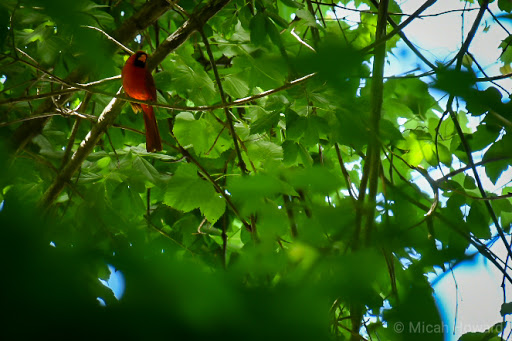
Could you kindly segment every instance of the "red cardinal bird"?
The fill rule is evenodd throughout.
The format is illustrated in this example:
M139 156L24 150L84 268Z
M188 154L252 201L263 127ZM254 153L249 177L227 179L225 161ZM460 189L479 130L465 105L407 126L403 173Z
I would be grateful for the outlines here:
M122 74L123 88L129 97L139 100L147 100L156 101L156 89L153 77L146 67L147 54L142 51L138 51L128 58L122 70ZM158 128L154 112L153 107L145 104L130 103L133 109L136 113L142 110L145 124L146 144L146 148L148 152L161 151L162 147L161 139Z

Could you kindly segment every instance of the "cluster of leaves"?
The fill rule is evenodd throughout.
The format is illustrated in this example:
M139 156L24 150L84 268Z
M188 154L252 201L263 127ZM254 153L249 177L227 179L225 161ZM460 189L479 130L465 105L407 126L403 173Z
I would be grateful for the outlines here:
M326 339L328 329L340 339L359 338L362 318L368 320L361 333L381 340L442 339L442 335L393 330L395 323L441 324L426 274L466 259L465 250L472 245L499 266L504 264L479 240L510 232L512 201L508 195L488 203L478 178L471 176L472 152L485 151L481 166L494 183L511 163L511 103L504 104L497 88L480 91L472 68L462 69L463 45L459 63L429 69L437 87L451 98L442 108L429 93L429 86L420 77L392 78L380 83L371 66L378 62L366 48L383 37L376 33L378 2L357 0L372 7L355 23L336 17L332 9L349 3L285 0L181 1L177 6L166 1L36 0L4 0L0 6L0 134L6 167L2 168L0 225L8 247L3 259L15 258L16 266L9 267L12 277L29 262L33 276L44 281L36 295L27 295L27 305L56 304L64 310L73 299L85 308L88 323L112 330L121 321L134 321L133 327L150 324L155 335L167 335L169 320L186 338L210 336L267 339L299 338ZM134 50L157 51L166 55L154 73L158 94L157 116L165 149L160 153L145 152L142 120L127 105L95 146L85 149L97 121L113 112L110 102L120 88L119 73L127 57L105 32ZM119 302L97 287L97 277L104 277L107 262L124 271L128 293ZM387 33L402 19L399 4L389 0ZM412 179L419 174L427 179L436 196L428 196ZM36 205L44 205L44 219L20 219ZM403 37L396 34L386 38L386 52L390 52ZM173 33L200 24L185 42ZM504 65L510 65L509 37L502 44ZM467 102L467 108L456 113L451 106L455 97ZM449 169L443 178L433 181L428 170ZM466 126L470 115L481 119L475 132ZM139 14L149 7L162 12L155 18ZM376 141L379 158L370 158L371 141ZM107 308L95 306L96 295L107 300ZM66 177L64 170L74 163L79 170ZM510 12L509 2L500 0L500 8ZM57 310L55 315L67 322L70 317ZM365 190L375 179L376 193ZM54 200L48 193L60 187ZM106 315L112 327L101 322ZM499 334L488 331L482 338ZM448 200L438 203L440 193Z

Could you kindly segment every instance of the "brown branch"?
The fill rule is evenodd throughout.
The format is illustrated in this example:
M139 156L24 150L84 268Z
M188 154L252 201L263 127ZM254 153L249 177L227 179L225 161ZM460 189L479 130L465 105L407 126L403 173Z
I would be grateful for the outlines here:
M467 165L467 166L460 168L449 173L445 175L441 178L436 180L436 183L440 183L446 181L450 178L462 172L472 169L472 165ZM487 159L489 160L484 160L474 164L475 167L484 165L484 164L492 162L504 160L509 159L511 159L512 157L496 157L498 158Z
M495 265L502 273L507 279L512 284L512 278L503 267L499 264L498 260L505 264L505 262L485 246L480 240L472 238L469 234L460 227L455 224L449 219L445 217L438 212L434 212L432 216L438 219L448 226L462 237L468 242L476 248L481 254ZM409 202L419 208L426 211L428 207L419 202L413 197L404 192L398 187L390 183L389 180L385 179L387 185L390 186L402 196Z
M438 206L439 200L439 186L437 181L435 181L425 169L421 167L416 167L410 164L403 158L399 155L395 153L390 149L386 147L389 152L391 156L395 156L400 160L408 167L413 170L417 171L421 176L423 176L428 183L432 190L434 194L434 198L432 203L427 213L425 213L425 217L418 223L413 225L415 226L419 225L433 214ZM400 178L409 185L412 186L410 182L405 179L399 172L393 164L392 166L396 171ZM387 154L384 155L390 160ZM419 190L420 194L423 193ZM419 189L413 186L417 190Z
M120 48L129 54L133 54L134 52L111 36L101 29L99 28L87 25L83 25L82 27L92 29L97 31L103 34L107 39L111 41L115 44Z
M194 158L192 156L189 152L178 143L178 148L181 154L198 167L201 174L203 174L214 187L217 193L219 193L225 200L227 204L248 231L252 231L252 227L241 215L236 207L231 200L230 196L226 192L223 188L220 187L215 180L199 162Z
M316 4L321 5L339 8L345 10L354 12L372 14L377 14L377 12L369 10L362 10L348 7L332 3L328 3L317 1L312 0L311 2ZM442 11L437 13L421 15L417 16L417 18L421 18L434 17L452 13L463 12L468 12L478 10L477 8L466 8L462 9L455 9ZM415 14L398 13L391 12L387 14L390 16L411 16Z
M485 82L499 80L503 79L512 78L512 73L509 73L507 74L495 76L485 77L476 78L475 81L476 82Z
M125 101L114 97L100 115L97 123L92 128L70 160L43 195L41 202L42 207L47 207L51 205L74 174L81 166L83 162L93 149L104 133L112 124L121 111ZM191 15L196 18L190 19L186 22L178 29L181 33L176 39L178 40L175 44L168 40L169 43L160 45L155 52L158 56L163 56L168 54L181 45L185 41L184 37L188 37L195 31L200 28L197 23L201 22L205 22L218 12L223 7L219 5L219 0L214 0L200 9L196 14ZM230 0L223 0L223 5L227 4Z
M370 139L368 143L368 148L364 166L363 178L367 177L369 190L368 199L368 209L366 213L365 237L367 242L369 241L374 225L376 205L376 199L378 188L378 182L381 165L380 154L380 147L379 130L382 111L383 95L383 79L386 51L386 44L384 39L382 44L376 44L372 75L370 113ZM380 0L378 10L377 26L375 36L376 43L381 41L386 33L388 12L389 0ZM350 308L352 333L350 340L355 341L360 339L359 331L361 327L361 323L364 313L364 306L359 304L352 304ZM359 194L358 206L363 204L361 191ZM358 248L358 240L354 240L354 248ZM361 206L357 215L362 216ZM360 233L360 225L357 227ZM360 217L358 223L361 224Z
M320 38L318 28L316 27L311 27L311 32L313 36L313 41L315 45L319 42ZM315 12L312 5L312 1L310 0L306 0L307 7L313 18L315 18Z
M344 164L341 154L338 143L335 143L335 149L340 167L349 193L349 195L355 202L356 198L356 195L352 186L352 183L350 179L350 176Z
M58 90L47 93L43 93L35 95L32 95L15 98L11 98L1 101L0 100L0 105L6 105L18 103L23 102L30 102L36 100L68 94L74 93L75 92L79 90L75 89L64 89L62 90Z
M392 38L396 34L403 30L403 28L409 24L414 20L425 10L429 7L433 5L437 0L427 0L424 4L402 23L394 28L390 33L384 35L378 39L373 43L362 49L362 52L368 52Z
M95 86L110 81L120 79L120 76L109 77L98 81L95 81L84 84L75 83L71 84L72 88L55 91L31 96L27 96L0 101L0 105L17 103L58 96L60 95L72 93L79 91L85 91L94 94L99 94L135 103L146 104L156 107L173 110L192 111L209 111L217 109L221 109L240 106L252 102L256 100L291 88L306 81L316 75L316 73L312 73L294 80L274 89L267 90L259 94L246 97L229 102L206 106L184 106L164 104L151 101L146 101L130 98L124 95L114 94L96 89L92 88Z
M184 43L192 33L196 31L214 15L230 2L230 0L211 0L196 12L192 14L190 19L188 20L179 28L161 43L148 60L147 67L152 71L157 65L161 63L170 52L168 51L173 51Z
M208 56L214 73L215 78L219 91L222 103L224 106L227 102L226 97L218 71L208 39L204 33L202 26L199 30L199 32L202 38L207 51ZM244 161L241 154L240 148L238 144L237 135L233 123L232 114L227 107L224 107L225 116L228 123L228 127L233 140L235 151L237 155L238 160L238 164L242 172L242 174L246 174L248 171Z
M112 125L117 116L120 112L125 102L114 98L106 107L98 119L97 125L95 124L82 142L77 150L73 155L71 159L61 171L50 186L45 192L41 200L41 204L43 207L47 207L51 205L74 174L80 167L85 158L90 154L108 127Z
M141 9L123 23L117 30L113 32L112 36L118 41L125 44L131 41L136 35L139 30L143 30L150 25L173 6L166 0L151 0L141 7ZM39 134L48 121L49 117L45 117L38 120L32 120L21 125L15 132L11 140L13 150L22 150L32 139L32 138ZM85 81L88 73L86 65L80 65L72 71L64 80L69 83L79 83ZM35 114L39 115L43 113L53 111L54 106L52 100L48 100L39 106ZM69 97L63 96L58 103L62 104L65 103ZM107 54L114 54L118 48L113 46Z
M412 43L403 32L401 29L397 32L407 46L427 65L433 70L437 69L435 65L430 62ZM388 13L388 17L387 19L388 21L394 29L399 29L399 25L392 19L391 14ZM373 5L377 8L378 8L378 4L376 0L372 0Z
M369 163L368 175L369 201L369 212L367 212L365 231L367 240L369 240L374 224L374 218L380 166L380 141L379 136L381 115L383 99L383 79L386 50L386 44L384 43L376 46L375 53L375 59L373 65L371 95L370 139L365 163ZM382 40L386 32L387 22L387 12L389 0L382 0L379 4L379 13L376 32L376 41Z

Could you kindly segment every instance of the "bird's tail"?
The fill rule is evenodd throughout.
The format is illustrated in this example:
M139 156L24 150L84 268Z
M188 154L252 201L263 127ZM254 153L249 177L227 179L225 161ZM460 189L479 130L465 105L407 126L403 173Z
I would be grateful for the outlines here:
M162 151L162 144L154 112L153 107L142 104L142 108L144 113L145 132L146 138L146 150L149 152Z

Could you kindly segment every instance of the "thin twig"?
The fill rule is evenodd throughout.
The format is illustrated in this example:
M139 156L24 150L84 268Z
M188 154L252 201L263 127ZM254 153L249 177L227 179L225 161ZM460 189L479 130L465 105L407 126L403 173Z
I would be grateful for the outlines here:
M362 10L354 8L351 8L337 4L332 3L328 3L317 1L312 0L311 2L316 4L334 7L345 10L360 13L373 14L377 14L377 12L369 10ZM478 8L469 8L467 9L455 9L442 11L437 13L421 15L417 16L417 18L421 18L434 17L452 13L463 12L467 12L471 11L478 10ZM399 13L391 12L387 15L394 16L412 16L415 14Z
M131 55L134 53L133 51L108 34L104 31L99 28L87 25L82 25L82 27L92 29L97 31L101 33L105 36L111 41L118 46L123 50Z
M215 78L219 91L222 102L225 105L227 102L225 93L223 89L222 83L216 66L212 51L210 47L208 39L204 33L202 26L198 31L200 34L207 51L208 56L214 73ZM224 107L225 114L228 125L229 130L233 140L235 151L237 155L238 160L238 164L243 174L247 173L248 171L244 161L242 157L238 143L236 131L235 132L232 116L232 114L227 107Z
M373 43L360 50L364 53L366 53L389 40L390 39L399 32L401 31L409 24L414 20L425 10L434 4L438 0L428 0L410 16L406 20L396 27L389 33L384 35L378 39Z
M453 111L452 107L455 96L450 94L447 104L447 108L463 147L474 175L477 186L482 198L487 198L487 196L476 168L473 158L471 149L467 140L458 121L456 113ZM483 0L480 9L474 22L461 48L457 54L455 70L460 72L462 65L464 56L468 50L471 43L476 34L478 28L489 3L489 0ZM485 199L484 204L491 217L497 231L501 239L504 244L509 255L512 255L512 251L497 217L489 201Z

